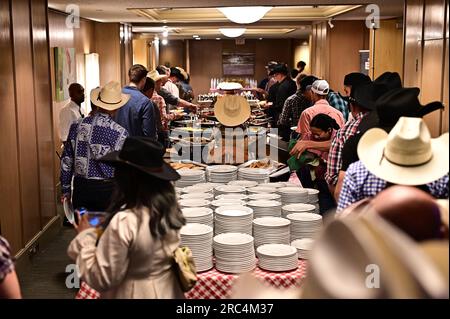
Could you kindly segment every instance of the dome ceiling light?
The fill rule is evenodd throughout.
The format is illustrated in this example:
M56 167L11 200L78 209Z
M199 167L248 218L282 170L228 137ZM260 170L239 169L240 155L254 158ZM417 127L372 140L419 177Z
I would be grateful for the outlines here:
M234 38L238 37L244 34L246 30L245 28L222 28L218 30L224 35L224 36Z
M228 7L218 8L218 10L222 12L230 21L241 24L248 24L253 23L259 20L265 16L273 7L258 6L253 7Z

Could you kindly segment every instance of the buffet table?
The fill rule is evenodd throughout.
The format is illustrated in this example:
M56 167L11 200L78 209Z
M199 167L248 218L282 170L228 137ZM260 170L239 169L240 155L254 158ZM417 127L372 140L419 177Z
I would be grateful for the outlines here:
M186 299L223 299L228 298L232 290L232 286L238 275L222 273L214 268L211 270L198 274L198 281L194 288L186 294ZM299 287L306 276L307 261L303 260L299 260L299 265L297 269L289 272L270 272L262 270L258 267L253 270L252 274L257 278L275 288L284 289L294 287ZM100 299L100 294L90 287L84 282L82 282L79 291L76 296L76 299Z

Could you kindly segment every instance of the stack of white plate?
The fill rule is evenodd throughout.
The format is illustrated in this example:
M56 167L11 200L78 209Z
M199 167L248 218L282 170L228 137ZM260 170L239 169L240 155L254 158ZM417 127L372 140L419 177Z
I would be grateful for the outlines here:
M230 205L228 206L222 206L215 209L214 226L215 224L215 234L219 234L231 232L243 233L247 234L252 235L253 209L240 205Z
M244 194L221 194L223 195L218 195L214 198L217 200L242 200L244 201L248 199L248 196Z
M248 200L273 200L280 201L281 197L281 195L273 193L256 193L254 194L249 194L248 196Z
M282 213L282 217L284 217L284 218L288 215L294 213L315 213L315 206L310 204L291 204L287 205L283 205L281 209Z
M261 186L251 187L253 188L248 188L247 191L250 194L262 194L275 193L276 191L276 189L272 187L268 187L262 186L263 184Z
M312 213L294 213L286 216L291 222L291 242L297 239L308 238L314 238L322 228L322 216L318 214Z
M258 185L258 182L253 181L241 180L236 180L228 183L228 185L237 186L245 187L247 188L254 187Z
M281 244L265 244L267 245L262 245L257 248L256 252L259 259L258 264L259 267L265 270L277 272L282 272L287 271L294 270L298 268L298 260L297 249L289 245Z
M268 183L270 179L269 174L270 176L270 174L269 170L265 169L253 168L240 168L238 171L238 179L240 180L255 181L259 183Z
M281 195L281 202L285 205L295 203L307 203L308 201L308 191L302 188L296 187L285 187L277 189L277 193Z
M239 274L253 270L256 266L256 262L254 246L254 240L251 235L240 233L227 233L218 235L213 238L213 245L216 264L216 269L223 272Z
M213 210L215 211L217 208L225 206L236 205L246 206L246 201L234 199L219 199L211 201L210 205Z
M213 231L212 227L202 224L198 224L195 223L191 224L187 224L181 228L180 233L181 245L189 247L192 252L197 271L200 272L208 270L213 268L213 251L212 247L213 237Z
M176 187L185 187L197 184L198 183L204 182L206 181L205 172L201 170L180 169L176 171L180 174L181 178L175 182Z
M224 183L219 183L207 182L203 182L205 183L201 183L194 185L194 186L202 188L203 187L212 187L213 189L218 186L225 185Z
M179 197L182 199L200 199L209 200L213 200L213 194L209 193L202 193L198 192L200 193L189 193L183 194Z
M269 200L257 200L253 201L248 201L247 204L248 207L253 209L254 217L254 218L267 217L265 216L280 217L281 215L281 206L282 206L281 202L277 201Z
M262 185L265 187L269 187L273 189L274 191L274 192L279 188L285 187L285 182L271 182L273 183L267 183Z
M299 259L309 259L310 254L310 250L311 252L314 241L314 239L310 238L301 238L303 239L299 239L292 241L291 246L295 247L297 250Z
M253 234L255 242L255 247L265 244L288 244L290 241L290 226L291 222L287 219L276 217L263 217L261 218L257 218L253 220Z
M185 186L182 190L182 193L213 193L214 187L212 186L203 186L194 185L186 187Z
M213 228L214 227L213 214L213 210L209 208L205 207L190 207L188 208L184 208L182 209L182 213L186 220L186 223L193 223L204 224L209 226Z
M308 203L314 205L316 208L316 213L319 213L319 190L310 188L306 188L306 189L308 192Z
M227 183L229 182L237 179L237 167L230 165L216 165L214 166L209 166L206 168L206 172L208 181L215 183Z
M226 194L237 194L235 193L242 194L246 195L246 188L238 186L223 185L215 188L214 191L215 196Z
M178 201L181 208L194 207L209 207L210 205L210 201L203 199L182 199Z

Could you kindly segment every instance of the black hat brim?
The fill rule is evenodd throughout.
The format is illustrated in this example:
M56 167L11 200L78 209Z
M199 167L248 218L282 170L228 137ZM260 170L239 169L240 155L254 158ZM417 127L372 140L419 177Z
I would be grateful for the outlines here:
M135 164L129 161L124 160L119 157L119 151L115 151L110 153L109 153L99 159L99 161L105 163L109 164L113 166L121 165L128 165L133 167L147 174L163 180L170 181L175 181L180 179L180 175L167 163L163 161L162 167L155 168L147 167Z

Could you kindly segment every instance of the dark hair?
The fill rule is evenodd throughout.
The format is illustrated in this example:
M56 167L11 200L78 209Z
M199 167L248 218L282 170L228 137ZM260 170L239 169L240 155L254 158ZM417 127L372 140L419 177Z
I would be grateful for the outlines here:
M170 181L165 181L151 176L129 165L118 164L115 170L115 179L116 187L112 198L112 202L108 210L111 214L103 227L106 227L115 214L119 211L130 209L145 207L149 209L150 213L150 220L149 227L152 236L156 238L163 238L171 230L178 230L186 223L178 204L174 187Z
M156 71L161 75L166 75L167 73L165 68L167 67L160 65L156 67Z
M141 92L145 94L145 92L149 91L150 90L155 88L155 81L152 79L148 77L147 76L146 81L143 88L142 88Z
M148 71L143 65L137 64L135 65L134 65L130 68L128 73L130 82L134 83L138 83L147 76Z
M294 68L294 69L291 70L291 78L295 79L299 73L299 72L298 70Z
M332 118L329 116L325 114L316 114L318 115L314 116L310 123L310 127L315 127L320 129L326 132L327 131L331 129L333 129L337 130L340 128L336 121Z
M307 64L303 61L299 61L297 64L297 67L300 68L300 67L304 68L306 65Z

